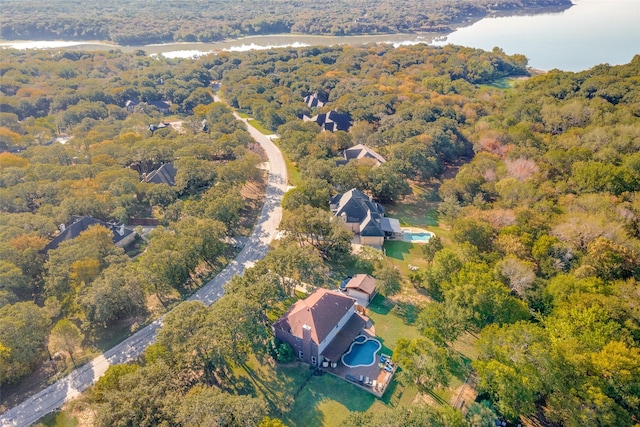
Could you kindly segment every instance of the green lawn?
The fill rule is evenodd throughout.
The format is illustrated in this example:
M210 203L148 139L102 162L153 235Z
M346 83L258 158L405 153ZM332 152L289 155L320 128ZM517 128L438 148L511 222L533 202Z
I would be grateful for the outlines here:
M444 243L450 243L450 230L444 227L439 223L437 207L438 207L437 189L433 188L424 188L412 185L413 194L394 205L389 205L385 206L385 215L399 220L402 226L408 226L424 228L435 233L443 239Z
M384 246L387 261L399 269L403 276L406 278L411 271L408 265L416 266L420 268L427 268L428 265L424 258L421 244L414 244L409 242L399 241L385 241Z
M403 226L430 227L438 226L437 199L437 194L434 189L427 189L412 185L412 190L413 194L398 202L394 205L385 206L386 216L397 218Z
M255 119L253 119L248 116L250 125L257 129L260 132L265 135L271 135L275 133L272 130L268 129L262 125L262 123Z
M353 411L366 411L379 412L388 407L409 406L417 394L416 387L406 387L393 380L382 399L378 399L369 393L346 381L327 374L319 376L313 375L313 369L299 361L286 365L272 365L252 357L246 365L234 369L233 378L228 383L235 385L229 391L263 397L270 405L271 415L279 418L292 427L301 426L341 426ZM382 352L390 355L398 339L402 337L412 338L420 336L414 324L417 308L407 304L396 304L379 295L374 300L367 311L375 327L376 335L383 345Z
M298 168L287 156L283 154L284 159L286 164L287 170L288 184L294 186L298 186L304 183L304 182L300 175Z
M407 303L394 303L380 295L377 295L367 309L367 313L374 325L377 339L382 343L383 347L381 351L385 354L391 355L394 348L399 338L417 338L421 335L418 330L414 325L419 308Z
M66 412L56 412L46 416L39 420L39 422L34 426L38 427L42 426L47 427L76 427L78 424L78 420L72 415Z

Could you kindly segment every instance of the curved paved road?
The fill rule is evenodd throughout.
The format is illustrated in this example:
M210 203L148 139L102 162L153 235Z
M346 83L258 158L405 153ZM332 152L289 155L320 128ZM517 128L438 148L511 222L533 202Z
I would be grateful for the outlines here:
M0 416L0 426L7 427L28 426L49 413L58 409L67 401L77 396L100 377L110 365L127 362L139 356L147 346L155 340L157 332L162 323L162 319L158 319L124 341L52 385L33 396ZM238 256L219 274L188 299L200 300L209 306L223 295L223 285L236 275L241 273L266 255L270 243L274 238L282 216L281 202L287 186L286 165L281 153L271 140L249 125L246 120L236 115L236 118L245 122L251 135L264 148L269 160L269 173L265 202L253 233Z

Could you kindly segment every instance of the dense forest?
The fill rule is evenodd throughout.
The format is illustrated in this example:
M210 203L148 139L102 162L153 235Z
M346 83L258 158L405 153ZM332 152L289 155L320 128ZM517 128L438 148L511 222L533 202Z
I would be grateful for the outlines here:
M0 337L1 356L0 385L16 383L57 352L73 353L84 348L83 361L95 353L95 346L114 334L120 335L164 311L167 305L196 289L211 274L219 270L234 252L226 237L249 233L263 181L262 172L255 167L262 159L251 136L224 105L211 103L206 69L188 62L178 65L117 52L71 56L5 51L2 73L2 92L0 174ZM88 216L105 221L115 220L128 224L133 218L150 217L160 223L144 242L139 241L129 254L113 244L110 230L96 226L48 251L44 248L59 231L59 224L69 224L72 216ZM142 100L161 99L188 113L168 127L151 132L150 125L164 124L165 117L155 108ZM175 185L143 182L144 175L166 163L175 165ZM71 344L59 344L61 331L74 337ZM134 110L126 111L124 100L140 99Z
M209 42L252 35L290 33L345 35L408 32L450 32L452 26L478 19L489 14L569 8L572 3L568 0L468 0L452 2L443 0L417 1L396 0L381 2L369 0L316 2L311 0L285 1L281 0L235 1L214 0L184 3L179 3L163 0L150 3L142 0L101 2L96 1L79 3L62 0L47 1L45 5L36 0L6 0L0 6L3 20L0 32L0 38L12 40L102 40L124 45L139 45L167 42Z
M297 298L296 285L334 286L343 270L371 273L380 280L383 298L405 291L428 296L415 317L416 336L398 340L392 355L402 368L397 381L426 395L449 383L452 371L464 369L477 373L479 397L464 413L446 404L386 404L374 410L353 409L343 423L354 426L493 425L498 417L516 423L533 417L545 425L632 426L640 420L640 233L638 228L640 169L640 55L622 67L603 65L578 73L554 71L528 78L525 57L453 46L379 46L307 48L211 55L197 60L171 60L119 53L45 53L9 51L2 66L0 143L6 151L0 155L0 355L3 384L16 383L45 359L47 347L68 355L95 344L102 335L159 312L197 287L199 270L215 271L232 253L223 237L241 231L248 206L241 189L261 182L251 138L223 104L211 103L210 80L221 80L221 96L234 108L251 115L279 134L280 147L303 179L284 199L283 237L263 261L227 285L226 295L210 308L196 302L183 303L166 316L157 341L137 363L112 367L78 403L95 415L95 425L295 425L295 388L283 396L258 393L260 382L240 374L266 366L278 369L277 383L294 384L306 369L290 363L293 354L272 341L270 325ZM415 192L430 192L444 233L423 246L420 258L427 267L403 276L378 253L351 254L350 235L327 213L329 196L355 186L393 207ZM151 234L147 250L134 260L112 245L105 230L95 228L45 255L40 250L72 214L124 221L149 211L163 224ZM297 117L337 109L354 119L350 132L327 132ZM336 166L340 150L358 143L368 144L388 160L378 168L366 159ZM140 183L141 174L172 160L177 167L176 188ZM171 128L149 132L148 126L166 119L146 102L170 101L172 114L181 115L183 133ZM454 343L470 331L476 337L476 359L465 363ZM311 109L302 98L316 93L327 105ZM65 144L48 142L60 135L71 137ZM141 101L131 112L125 109L127 100ZM494 84L512 78L513 87Z

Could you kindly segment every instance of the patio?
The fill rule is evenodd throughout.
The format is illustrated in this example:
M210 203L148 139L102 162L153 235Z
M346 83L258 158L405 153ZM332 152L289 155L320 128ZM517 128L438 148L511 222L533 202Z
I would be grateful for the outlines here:
M377 353L375 357L375 363L369 366L359 366L351 367L344 365L339 358L336 367L321 367L322 370L354 384L355 385L378 397L382 397L396 370L397 365L393 364L391 372L385 370L385 363L381 363L381 354ZM372 334L364 334L370 338L376 339ZM366 381L367 377L369 380L368 384ZM362 376L362 381L359 380Z

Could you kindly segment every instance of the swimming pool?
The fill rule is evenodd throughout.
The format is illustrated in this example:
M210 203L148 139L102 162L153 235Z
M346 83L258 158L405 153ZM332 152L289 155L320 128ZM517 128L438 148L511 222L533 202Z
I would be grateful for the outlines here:
M381 343L375 339L368 338L360 334L351 345L348 352L342 356L342 362L346 367L369 366L374 364L376 360L376 354L381 348Z
M435 235L434 233L424 230L421 231L408 229L403 229L404 239L405 241L419 243L425 243L429 241L429 239Z

